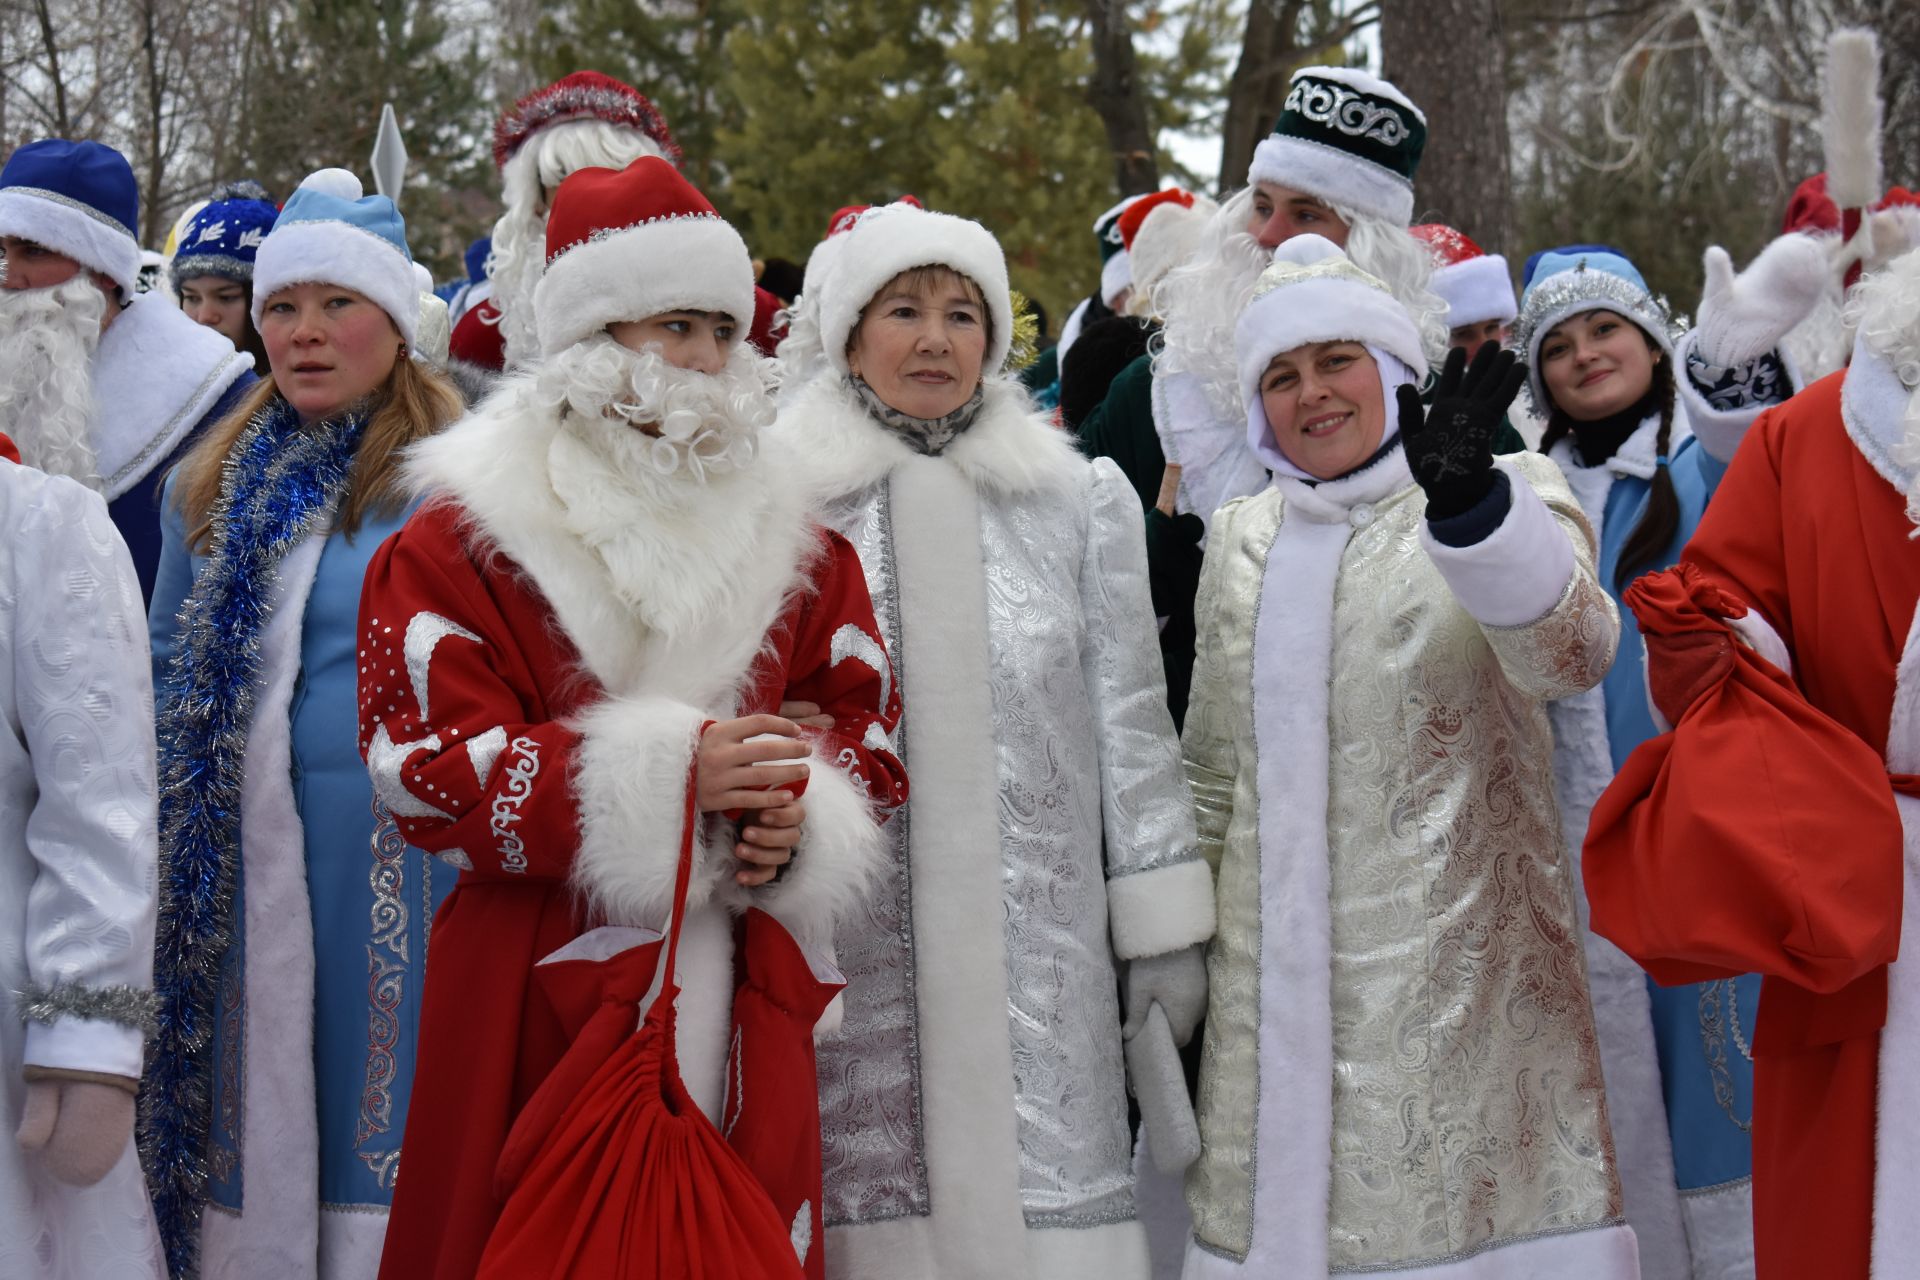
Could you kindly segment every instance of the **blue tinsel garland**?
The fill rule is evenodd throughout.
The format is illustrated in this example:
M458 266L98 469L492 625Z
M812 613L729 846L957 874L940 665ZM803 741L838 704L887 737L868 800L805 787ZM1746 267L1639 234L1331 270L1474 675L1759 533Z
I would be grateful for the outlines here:
M328 527L345 489L366 418L359 412L303 428L288 403L276 397L238 436L224 466L210 555L180 613L180 644L169 669L168 695L157 723L161 762L159 896L154 983L160 1009L140 1098L139 1148L172 1276L182 1280L197 1274L199 1225L208 1179L206 1145L211 1116L210 1060L219 969L234 932L233 897L238 861L242 773L261 655L279 564L310 532Z

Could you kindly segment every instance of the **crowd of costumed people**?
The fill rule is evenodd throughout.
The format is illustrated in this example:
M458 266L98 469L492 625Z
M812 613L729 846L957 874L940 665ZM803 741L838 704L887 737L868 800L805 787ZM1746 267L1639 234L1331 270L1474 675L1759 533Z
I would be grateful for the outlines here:
M1830 45L1829 167L1796 190L1779 234L1744 263L1707 244L1690 320L1612 243L1540 246L1515 267L1459 226L1416 222L1427 117L1395 84L1354 67L1301 68L1239 191L1135 194L1094 218L1082 298L1048 341L991 228L908 196L833 210L805 263L760 259L687 176L668 121L633 86L584 70L525 95L493 127L502 214L447 284L416 262L401 209L344 168L319 169L282 198L241 177L193 205L151 255L129 160L98 141L29 141L0 167L0 734L1 1040L0 1275L28 1280L668 1280L1195 1280L1360 1274L1428 1280L1883 1280L1920 1273L1920 970L1899 962L1902 919L1920 895L1920 198L1879 178L1870 36Z

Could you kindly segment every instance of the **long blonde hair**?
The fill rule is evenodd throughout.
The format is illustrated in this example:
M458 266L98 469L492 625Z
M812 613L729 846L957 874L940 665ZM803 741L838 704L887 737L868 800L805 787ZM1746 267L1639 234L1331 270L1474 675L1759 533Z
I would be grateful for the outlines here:
M348 487L336 516L336 528L351 537L368 516L391 517L404 505L405 492L400 480L400 456L407 446L438 431L463 413L464 401L449 380L403 355L373 398L375 406L356 451ZM225 461L241 434L257 414L280 395L272 375L262 379L227 417L217 422L179 465L174 500L186 519L190 549L204 555L212 544L212 515L219 501Z

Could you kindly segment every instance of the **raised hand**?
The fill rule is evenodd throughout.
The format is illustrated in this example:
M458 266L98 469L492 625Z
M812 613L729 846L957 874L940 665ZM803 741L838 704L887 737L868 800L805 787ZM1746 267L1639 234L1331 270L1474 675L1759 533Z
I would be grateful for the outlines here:
M1428 519L1442 519L1468 512L1494 487L1492 441L1527 374L1514 353L1490 342L1480 346L1470 366L1462 349L1451 350L1438 381L1432 406L1423 406L1418 389L1410 384L1399 387L1396 393L1405 452L1414 478L1428 495Z

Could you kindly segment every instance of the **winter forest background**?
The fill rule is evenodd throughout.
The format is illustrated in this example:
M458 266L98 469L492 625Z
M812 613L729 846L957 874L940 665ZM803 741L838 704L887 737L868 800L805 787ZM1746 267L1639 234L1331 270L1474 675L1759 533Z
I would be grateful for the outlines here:
M518 95L574 69L593 68L629 81L657 101L686 152L687 173L743 231L756 255L804 260L835 207L916 193L931 206L980 219L1002 238L1019 287L1060 317L1098 278L1090 221L1121 195L1175 180L1213 190L1241 185L1253 148L1277 115L1292 69L1314 61L1373 65L1424 106L1432 134L1418 182L1418 220L1448 221L1514 261L1539 246L1598 239L1623 247L1679 308L1697 302L1700 251L1718 241L1744 261L1774 232L1793 186L1823 166L1819 136L1820 50L1835 25L1871 25L1882 39L1887 183L1920 184L1920 3L1915 0L1182 0L1127 4L1106 0L231 0L0 0L0 150L45 135L100 138L127 153L142 183L142 242L159 248L176 216L222 181L256 176L280 199L310 169L340 163L365 175L382 103L395 104L411 158L402 203L416 252L443 280L459 274L460 251L497 216L498 185L488 150L492 120Z

